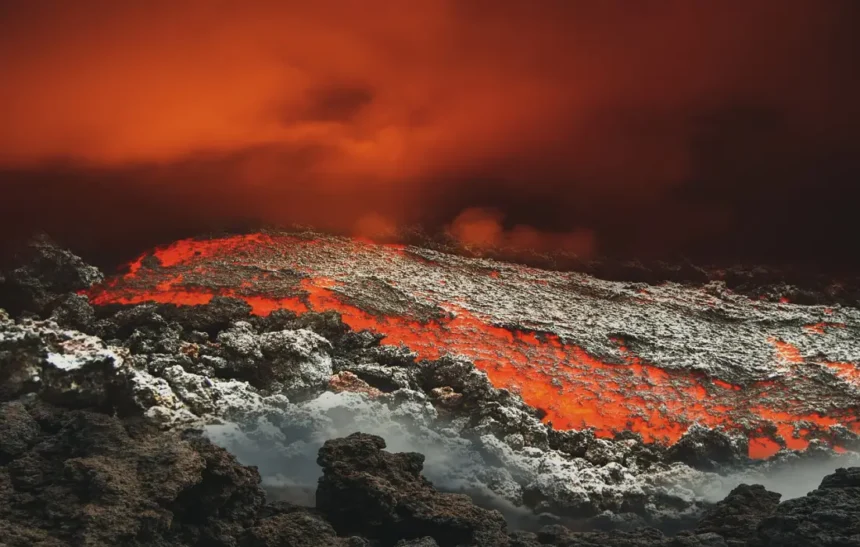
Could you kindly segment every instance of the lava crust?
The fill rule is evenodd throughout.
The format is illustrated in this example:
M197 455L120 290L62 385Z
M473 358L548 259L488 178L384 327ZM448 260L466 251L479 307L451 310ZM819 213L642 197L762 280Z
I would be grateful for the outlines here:
M748 456L766 459L782 449L803 450L816 440L840 450L860 429L860 310L848 307L800 306L785 301L771 302L733 293L718 281L697 287L666 283L657 286L601 280L581 273L554 272L484 259L461 257L410 246L378 244L315 234L257 233L209 240L184 240L148 253L129 265L127 272L83 292L97 306L151 302L195 306L206 304L218 296L243 299L258 317L283 309L298 314L335 311L351 329L378 334L383 345L405 346L421 359L437 360L446 355L462 355L486 373L494 386L516 392L556 430L593 429L598 437L609 438L633 432L646 442L673 446L695 424L742 434L748 441Z

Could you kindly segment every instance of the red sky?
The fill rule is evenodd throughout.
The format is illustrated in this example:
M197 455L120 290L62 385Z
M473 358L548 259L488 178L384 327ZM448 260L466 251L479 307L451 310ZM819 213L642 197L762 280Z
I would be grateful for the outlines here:
M782 0L699 2L668 0L635 2L439 0L205 1L39 1L0 3L0 120L0 163L18 228L34 226L106 239L156 232L153 215L179 234L235 222L302 223L348 232L418 223L448 227L480 210L499 223L503 243L555 246L589 233L589 251L658 254L705 246L726 253L751 235L758 238L752 253L780 234L802 239L775 209L795 216L803 206L840 213L838 193L853 190L857 173L859 11L854 1ZM832 216L814 216L815 239L839 229Z

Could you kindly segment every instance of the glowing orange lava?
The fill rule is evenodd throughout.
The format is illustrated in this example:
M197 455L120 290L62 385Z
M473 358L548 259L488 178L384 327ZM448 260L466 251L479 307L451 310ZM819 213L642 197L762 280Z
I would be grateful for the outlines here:
M405 345L423 359L437 359L446 354L459 354L469 359L488 376L493 385L519 393L527 404L545 411L545 420L558 429L593 428L600 437L610 437L621 431L634 431L647 442L675 443L693 423L747 432L750 439L749 455L754 458L767 458L783 448L804 450L813 438L827 439L827 429L841 422L860 434L860 419L855 415L826 416L792 409L789 401L779 410L752 403L781 387L770 380L740 386L687 371L665 369L643 362L617 339L621 362L604 361L554 335L499 327L454 303L442 305L448 315L440 319L420 321L408 316L374 314L346 301L336 280L314 274L310 265L296 264L294 270L310 273L295 286L296 295L276 298L255 292L253 283L242 282L232 286L191 286L173 266L180 266L194 270L215 268L217 264L244 265L246 261L259 266L260 259L249 254L259 245L313 245L315 241L261 234L205 241L183 241L151 253L161 264L151 267L143 257L130 265L128 273L88 293L94 304L133 304L148 301L185 305L205 304L215 295L243 298L257 315L265 315L282 308L298 313L335 310L352 329L383 333L382 345ZM771 338L778 361L796 364L805 360L796 346ZM850 363L829 363L845 381L860 383L860 372ZM813 331L839 325L811 325ZM390 252L403 252L403 248L392 246ZM488 275L497 280L500 273L493 271ZM776 430L776 436L761 433Z

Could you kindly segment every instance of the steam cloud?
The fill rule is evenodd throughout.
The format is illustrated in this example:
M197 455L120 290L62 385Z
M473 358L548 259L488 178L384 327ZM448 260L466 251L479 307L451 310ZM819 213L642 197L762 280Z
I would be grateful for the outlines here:
M466 439L428 425L432 420L422 400L402 401L395 407L369 400L358 394L325 392L315 399L290 407L290 422L275 426L262 419L255 423L228 423L206 426L205 433L212 441L230 451L244 464L258 467L270 497L304 505L314 506L317 481L322 473L316 462L317 451L327 439L346 436L357 431L379 435L386 440L388 450L392 452L415 451L426 456L423 473L439 490L467 493L480 505L501 511L512 528L536 529L547 523L542 516L519 504L522 485L535 480L537 475L526 462L534 457L522 455L520 465L513 464L517 457L504 461ZM783 500L802 496L818 487L824 477L838 468L858 465L858 455L851 453L837 455L829 454L791 455L726 475L695 471L684 466L677 466L665 474L660 484L675 495L715 503L725 498L731 490L742 483L763 485L769 490L780 493ZM589 474L573 466L564 470L572 476L553 476L551 480L563 482L578 480L588 481ZM574 528L583 524L581 519L553 516L548 522L562 521ZM641 487L648 488L643 477Z
M404 3L393 0L355 1L219 3L215 2L0 2L0 60L5 72L0 92L1 229L9 236L39 228L59 234L83 253L118 252L129 256L152 244L213 229L292 223L383 238L415 223L440 230L483 210L496 220L497 244L655 257L675 253L766 259L851 261L841 249L851 225L860 151L855 137L860 126L857 22L860 6L850 0L693 3L680 0L638 2L433 0Z
M306 505L314 505L317 482L322 473L316 462L318 450L327 439L347 436L357 431L378 435L386 440L387 450L393 452L420 452L426 456L423 474L442 490L468 493L489 507L500 510L512 524L536 525L540 518L525 507L519 507L490 488L496 475L500 483L510 477L509 470L495 467L467 440L455 436L442 437L439 432L429 428L422 418L427 419L426 408L421 401L401 403L396 410L354 394L326 392L311 401L292 407L293 424L281 424L279 429L264 423L229 423L207 426L205 432L212 441L228 450L245 464L257 466L272 497Z

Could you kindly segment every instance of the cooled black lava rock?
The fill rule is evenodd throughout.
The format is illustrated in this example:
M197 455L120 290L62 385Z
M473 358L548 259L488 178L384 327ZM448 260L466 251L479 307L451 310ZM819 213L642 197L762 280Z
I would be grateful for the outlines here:
M644 528L631 532L588 532L584 533L574 532L560 525L546 526L537 534L537 540L540 545L550 545L562 547L727 547L721 536L712 533L698 534L682 534L672 537L666 537L661 531L651 528Z
M96 319L95 311L86 296L75 294L69 294L58 299L51 312L50 319L56 322L61 326L68 328L72 328L83 332L92 333Z
M159 305L152 303L144 304L120 308L108 318L99 321L102 336L106 339L116 338L125 339L138 330L148 333L153 337L157 336L159 332L167 326L167 321L159 312Z
M232 545L263 504L264 497L256 470L239 465L231 455L200 437L182 438L179 434L154 431L148 426L89 411L68 411L31 400L26 404L6 403L0 407L5 462L0 468L0 544L12 547L39 545L116 545L140 546ZM13 449L9 450L9 440L16 440Z
M839 547L860 546L860 467L847 469L839 469L834 473L824 478L819 488L802 497L786 501L778 506L772 515L763 520L758 529L756 539L748 544L752 547L788 547L792 546L817 547Z
M327 441L320 450L318 462L323 469L317 492L317 508L325 513L340 533L356 533L378 540L384 545L393 545L400 539L418 539L429 536L441 547L464 545L506 545L508 541L505 531L506 525L501 513L479 508L465 495L440 493L420 474L423 467L424 456L416 453L393 454L383 451L386 445L381 437L357 433L345 438Z
M46 236L40 236L30 240L17 254L11 266L0 272L0 306L14 315L27 311L43 315L48 313L59 297L87 288L104 280L100 270L87 264L79 257L69 251L60 248Z
M668 448L665 453L666 460L672 462L682 462L694 468L709 471L713 471L728 465L738 465L747 460L748 440L737 437L731 437L721 430L702 427L694 424L676 443Z
M240 543L242 547L360 547L371 545L365 539L355 536L346 538L338 536L335 530L322 514L310 508L284 503L276 503L266 507L254 525L246 531Z
M204 305L190 306L163 305L158 308L158 313L169 321L174 321L180 324L186 331L199 331L214 335L226 328L235 321L245 321L251 318L251 306L241 299L218 296L214 296L210 302Z
M5 464L23 454L34 444L40 433L39 425L27 411L23 404L12 402L0 405L0 464Z
M298 317L293 323L291 328L302 329L308 329L332 341L336 341L350 331L349 327L343 322L341 316L337 312L331 311L319 312L321 313L314 312L306 313Z
M422 538L409 540L402 540L397 543L394 547L438 547L438 543L430 536Z
M721 501L704 516L697 527L697 532L702 533L714 532L724 537L729 547L741 547L746 545L750 538L754 537L761 520L772 514L778 506L781 495L767 490L762 485L750 485L742 484L731 491L727 497Z

